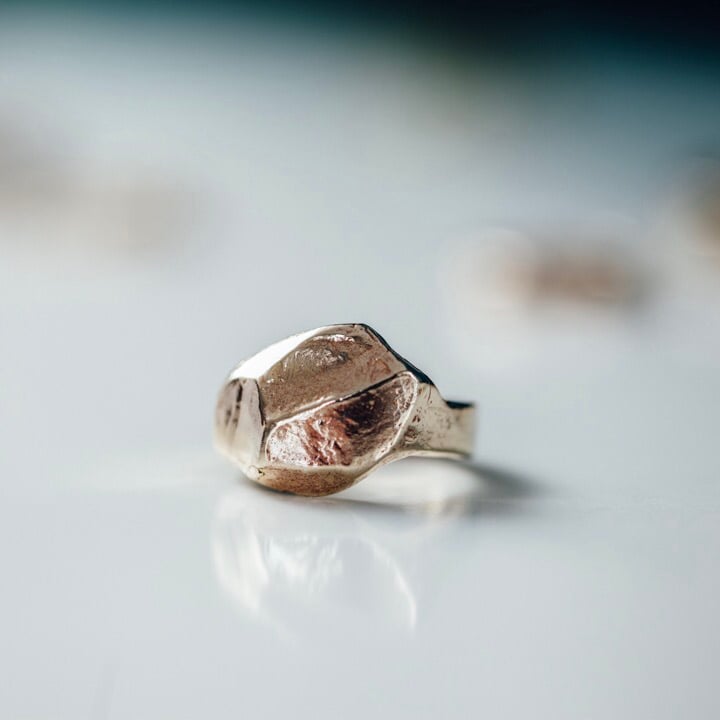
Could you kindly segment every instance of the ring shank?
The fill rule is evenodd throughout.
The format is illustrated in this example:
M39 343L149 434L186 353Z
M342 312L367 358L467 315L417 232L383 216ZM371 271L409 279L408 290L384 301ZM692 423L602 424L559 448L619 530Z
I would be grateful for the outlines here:
M402 455L415 455L466 458L472 454L474 445L476 406L471 403L445 401L434 386L428 386L430 390L425 398L421 400L419 408L407 429L403 441L398 449Z

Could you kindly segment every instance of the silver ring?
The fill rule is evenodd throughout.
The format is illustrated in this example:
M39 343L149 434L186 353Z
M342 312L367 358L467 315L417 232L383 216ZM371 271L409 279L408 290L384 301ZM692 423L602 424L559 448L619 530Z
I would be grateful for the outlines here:
M436 456L463 459L472 455L475 409L473 404L445 401L427 376L394 351L379 334L365 324L339 324L316 329L279 341L237 366L224 383L218 399L215 420L216 447L239 466L249 478L274 489L309 496L329 495L351 486L380 465L411 455Z

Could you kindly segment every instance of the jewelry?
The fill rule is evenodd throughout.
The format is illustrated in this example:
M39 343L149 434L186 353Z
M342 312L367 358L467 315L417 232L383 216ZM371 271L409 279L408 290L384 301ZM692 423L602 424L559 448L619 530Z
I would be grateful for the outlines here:
M313 496L332 494L352 485L380 465L411 455L440 456L461 459L471 455L474 436L474 405L445 401L429 378L394 351L375 331L365 324L343 324L319 328L276 343L239 365L226 380L218 399L215 420L216 447L240 467L249 478L277 490Z

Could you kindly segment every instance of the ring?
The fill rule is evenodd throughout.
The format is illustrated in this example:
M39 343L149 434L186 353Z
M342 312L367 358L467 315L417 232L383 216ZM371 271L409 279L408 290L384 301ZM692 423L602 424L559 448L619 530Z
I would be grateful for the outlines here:
M308 496L329 495L351 486L380 465L411 455L437 456L461 459L469 457L474 443L474 404L445 401L427 376L394 351L378 333L365 324L339 324L308 331L272 345L241 364L229 375L218 397L215 419L215 438L218 449L236 463L250 479L277 490Z

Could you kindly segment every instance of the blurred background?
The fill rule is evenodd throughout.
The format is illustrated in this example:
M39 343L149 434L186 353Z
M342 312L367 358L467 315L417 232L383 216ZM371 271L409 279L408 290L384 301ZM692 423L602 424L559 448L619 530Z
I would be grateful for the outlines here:
M0 713L9 718L317 717L716 718L720 710L713 675L720 658L718 553L720 546L720 26L716 9L695 3L665 8L639 4L423 2L356 3L0 4L0 559L7 572L0 595ZM327 323L367 322L434 379L446 397L479 401L481 416L475 464L400 463L331 500L301 501L253 488L212 452L212 416L217 389L233 365L277 339Z

